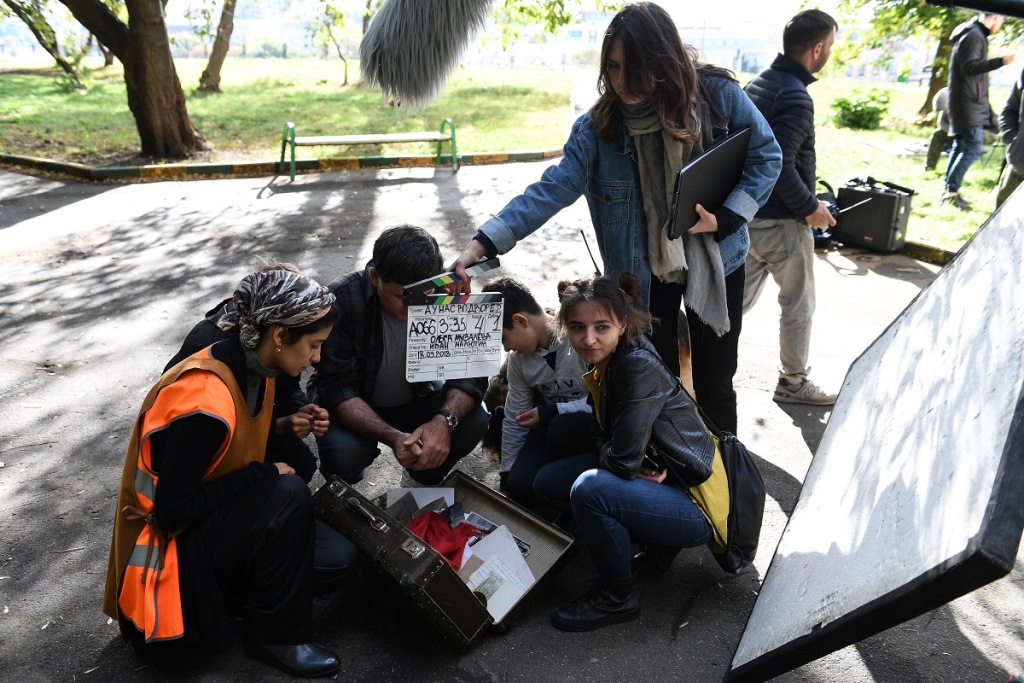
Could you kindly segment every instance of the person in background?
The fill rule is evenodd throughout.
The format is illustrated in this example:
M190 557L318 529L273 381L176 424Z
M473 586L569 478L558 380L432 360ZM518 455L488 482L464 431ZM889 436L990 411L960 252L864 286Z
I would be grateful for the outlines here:
M780 352L779 375L773 398L776 402L821 405L833 405L837 395L823 391L809 377L808 357L815 301L813 228L832 227L837 223L829 210L829 204L815 196L816 164L813 102L806 89L828 62L838 26L831 16L817 8L799 12L787 23L783 32L783 54L778 55L769 68L753 79L744 89L769 123L783 151L782 172L768 200L749 223L750 249L746 259L743 311L748 312L757 301L770 274L779 287L778 301L781 308L779 340Z
M639 307L660 320L651 340L673 372L679 373L677 320L684 300L692 354L693 383L697 399L722 430L736 431L736 394L733 386L742 316L743 268L749 242L747 223L768 197L781 169L781 152L767 123L727 70L697 61L697 50L683 42L669 13L652 2L628 4L614 16L605 34L600 57L599 100L574 123L561 160L481 227L451 268L468 284L467 268L487 256L505 253L582 195L588 203L606 276L632 271L640 283ZM750 126L752 133L741 178L721 206L709 211L697 204L698 221L678 240L667 240L675 172L729 132Z
M931 136L926 156L925 171L935 170L941 154L951 143L949 128L948 87L943 87L934 96L932 102L933 111L936 117L936 126Z
M1008 198L1020 183L1024 173L1024 138L1020 134L1021 123L1024 119L1024 100L1021 96L1022 84L1024 80L1024 71L1018 77L1002 110L999 120L1000 135L1006 146L1005 157L1005 162L1001 175L995 206L996 210Z
M488 283L482 291L502 293L504 304L502 343L509 355L507 369L508 392L505 403L499 471L502 487L513 500L527 507L535 507L538 501L533 492L535 478L539 469L549 462L592 449L590 441L592 414L582 376L588 370L582 359L554 329L555 318L546 314L527 287L513 277L501 277Z
M959 193L966 172L983 153L983 128L993 119L991 105L988 98L989 88L989 72L1014 61L1014 54L988 59L988 38L999 31L1005 20L1003 15L983 13L964 27L958 27L953 37L956 42L950 57L948 78L950 129L953 141L945 177L945 188L940 200L964 212L972 207Z
M219 321L220 328L238 332L178 363L153 386L140 409L126 454L118 497L103 606L105 614L118 621L123 636L141 657L153 665L179 668L196 660L197 656L226 648L231 643L230 617L241 616L246 652L297 676L327 676L341 667L337 654L312 641L314 517L310 490L289 465L265 461L277 374L297 376L314 363L339 314L332 293L288 264L271 264L243 278L233 296L233 310Z

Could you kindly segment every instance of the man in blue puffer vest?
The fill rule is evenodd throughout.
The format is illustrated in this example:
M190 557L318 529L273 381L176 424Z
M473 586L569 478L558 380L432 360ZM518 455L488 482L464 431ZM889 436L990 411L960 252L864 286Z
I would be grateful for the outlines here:
M770 273L780 287L780 373L774 396L775 402L829 405L835 403L836 395L824 392L808 379L808 359L811 321L815 305L813 269L814 262L812 229L836 225L827 204L815 196L816 168L813 103L806 88L828 61L838 26L831 16L818 9L801 11L787 23L783 35L784 54L778 55L769 68L753 79L745 88L749 97L768 122L783 152L782 171L769 199L750 222L750 249L747 257L743 309L745 313L755 304Z

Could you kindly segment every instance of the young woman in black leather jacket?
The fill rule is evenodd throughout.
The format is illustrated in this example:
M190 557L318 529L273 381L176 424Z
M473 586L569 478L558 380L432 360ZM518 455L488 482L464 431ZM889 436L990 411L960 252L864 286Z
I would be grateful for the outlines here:
M678 379L668 370L645 335L651 318L634 307L640 292L636 277L624 272L617 282L605 277L575 281L562 290L559 318L572 346L593 369L583 378L590 389L602 438L597 468L585 471L573 483L570 500L579 535L598 566L600 581L585 595L562 606L552 614L552 625L564 630L584 631L635 618L639 613L639 603L633 583L631 541L644 541L671 550L711 543L720 534L695 498L705 505L707 496L694 496L690 488L718 483L712 472L717 446ZM675 462L671 472L644 458L651 454Z

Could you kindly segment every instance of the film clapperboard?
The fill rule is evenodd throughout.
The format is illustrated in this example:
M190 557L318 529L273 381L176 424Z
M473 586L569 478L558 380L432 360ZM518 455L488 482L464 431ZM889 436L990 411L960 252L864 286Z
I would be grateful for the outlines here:
M432 292L457 281L455 273L445 273L405 286L403 297L408 306L406 380L416 382L490 376L499 372L503 349L501 339L502 333L503 303L502 294L495 292L460 294L436 293ZM499 268L499 259L493 258L476 264L466 270L471 277Z

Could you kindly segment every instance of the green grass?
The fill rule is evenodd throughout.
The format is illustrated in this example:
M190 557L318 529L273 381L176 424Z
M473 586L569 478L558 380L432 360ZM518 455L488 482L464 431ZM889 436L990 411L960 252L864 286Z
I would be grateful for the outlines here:
M455 119L459 152L494 152L561 147L567 134L569 98L574 73L524 70L457 70L435 102L419 112L389 105L380 94L354 85L343 86L343 67L338 61L304 60L228 59L222 74L222 95L205 95L194 90L206 61L186 58L176 61L190 116L215 149L203 159L222 161L276 158L280 153L281 128L286 120L295 121L299 135L344 134L437 130L443 117ZM121 69L117 66L92 71L88 92L67 94L56 82L54 69L7 70L0 64L0 134L5 152L89 163L101 162L138 150L137 134L127 105ZM330 156L433 152L428 142L381 147L330 148ZM358 63L349 62L350 82L358 76ZM303 153L313 157L326 150L310 148Z
M942 155L935 172L924 171L924 157L934 125L917 126L917 113L925 98L926 87L915 84L875 84L890 93L889 113L883 121L881 130L859 131L836 127L831 121L831 101L856 89L866 92L873 85L826 77L809 88L816 106L816 143L818 175L837 189L854 177L870 176L914 189L917 193L912 199L907 239L936 245L954 251L973 235L994 208L994 198L1001 166L1001 149L990 156L986 154L969 169L960 192L973 203L974 210L963 212L938 202L944 190L944 173L948 157ZM1010 92L1005 88L993 88L989 98L998 113Z
M295 120L300 135L434 130L445 116L455 118L460 152L494 152L556 148L563 145L567 131L569 98L574 78L594 79L591 73L518 69L458 69L436 101L422 112L388 105L379 94L351 85L342 87L343 71L340 62L316 60L228 59L222 75L223 95L202 95L194 91L205 60L185 59L176 62L192 119L215 148L199 158L205 161L273 160L279 156L282 123ZM962 192L977 208L963 213L937 202L943 188L942 173L923 171L924 152L932 127L915 125L926 88L916 84L870 84L828 74L809 88L815 100L818 173L837 189L851 178L868 175L915 189L907 238L955 250L974 233L991 211L1001 161L998 155L976 163L968 172ZM133 157L139 148L134 122L128 109L120 67L92 71L87 92L67 94L58 86L53 68L23 69L0 61L0 150L10 153L109 166ZM835 97L878 86L890 94L889 112L880 131L861 131L836 128L831 121L831 102ZM429 154L433 147L425 142L405 146L305 149L303 155ZM993 89L990 99L998 112L1008 94L1007 89ZM358 77L358 63L349 62L350 81ZM939 161L939 172L945 169L946 156ZM752 75L744 74L738 79L745 84Z

